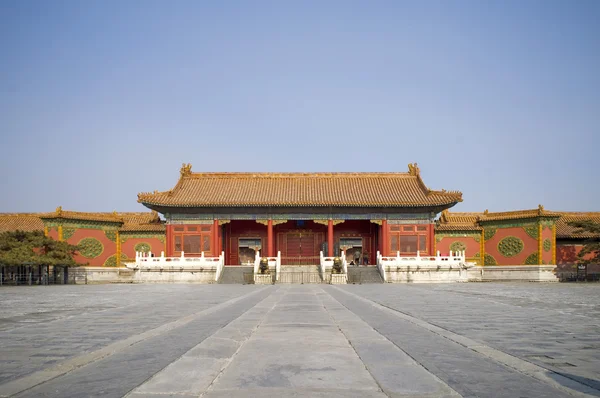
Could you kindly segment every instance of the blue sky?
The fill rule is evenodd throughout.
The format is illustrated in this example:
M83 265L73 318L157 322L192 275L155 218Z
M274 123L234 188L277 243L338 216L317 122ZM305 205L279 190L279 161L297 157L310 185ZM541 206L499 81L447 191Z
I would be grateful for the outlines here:
M281 1L60 1L0 1L0 169L2 173L0 212L50 211L61 204L65 209L87 211L144 211L137 201L137 192L169 189L176 183L182 162L193 163L193 171L406 171L408 162L417 162L429 188L461 190L465 201L453 209L464 211L531 209L541 203L551 210L600 211L600 188L597 157L600 141L600 6L598 1Z

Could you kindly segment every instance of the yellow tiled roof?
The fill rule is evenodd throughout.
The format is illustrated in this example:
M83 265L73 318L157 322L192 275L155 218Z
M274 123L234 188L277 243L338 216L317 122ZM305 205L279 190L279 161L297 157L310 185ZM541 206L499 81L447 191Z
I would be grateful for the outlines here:
M46 213L38 215L43 219L57 219L55 218L86 221L99 221L112 222L121 224L120 231L165 231L164 223L160 219L157 213L153 211L151 212L86 212L66 211L59 207L54 213Z
M596 223L600 224L600 212L560 212L560 217L556 223L556 234L557 238L580 238L584 239L589 238L600 238L600 234L582 233L574 233L578 229L567 224L571 222L590 220Z
M138 201L148 206L183 207L213 207L274 206L278 207L331 206L414 207L439 206L449 206L462 201L462 194L456 191L450 192L429 190L422 181L417 164L409 166L409 173L191 173L191 165L184 165L181 171L181 176L175 187L170 191L138 194Z
M44 225L40 217L41 213L0 213L0 232L15 231L15 230L28 231L44 231Z
M131 232L135 231L140 232L161 232L165 231L165 226L155 211L150 212L124 213L117 213L122 219L124 223L120 230L123 232Z
M123 221L116 212L109 213L103 212L89 212L67 211L61 209L63 208L59 206L55 212L41 214L39 218L46 219L67 219L89 221L103 221L119 223Z
M542 217L558 217L561 215L559 213L545 210L543 206L539 205L540 206L536 209L514 211L500 212L488 212L488 210L484 211L479 218L480 221L488 221L509 220Z
M478 218L483 213L469 212L450 212L446 210L442 212L442 213L435 228L438 231L479 231L482 229L478 223Z

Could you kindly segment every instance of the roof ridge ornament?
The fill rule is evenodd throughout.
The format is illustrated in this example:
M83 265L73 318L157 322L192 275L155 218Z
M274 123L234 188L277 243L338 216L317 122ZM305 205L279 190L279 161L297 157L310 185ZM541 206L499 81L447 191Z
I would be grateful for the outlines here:
M186 163L188 164L182 163L182 166L180 170L181 177L183 177L191 175L192 171L191 173L192 166L191 163Z
M408 166L409 174L412 176L419 176L420 174L420 170L416 162L414 163L409 163Z
M56 209L56 215L60 217L61 215L62 217L62 206L58 206Z
M444 209L442 212L440 217L440 221L447 222L449 222L449 219L450 217L448 209Z

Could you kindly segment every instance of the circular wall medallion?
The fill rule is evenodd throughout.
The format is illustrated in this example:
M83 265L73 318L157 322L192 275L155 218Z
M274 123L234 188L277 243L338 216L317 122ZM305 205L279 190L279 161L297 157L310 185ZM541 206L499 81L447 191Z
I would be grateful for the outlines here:
M103 252L104 248L102 244L98 239L89 237L81 240L78 244L79 248L79 252L83 257L92 259L97 257Z
M450 246L450 250L454 252L467 250L466 249L466 247L465 243L458 241L454 241Z
M524 244L522 240L516 237L510 236L502 239L498 244L498 250L503 256L508 257L513 257L520 253L524 249Z
M147 253L151 251L151 246L149 243L143 242L139 242L141 243L136 244L134 248L135 252L140 252Z
M525 261L525 265L538 265L538 253L533 253L527 257Z
M116 267L117 265L117 261L116 254L114 255L112 255L109 257L107 259L104 263L104 266L109 267ZM121 254L121 260L127 260L127 256L125 254Z
M495 259L492 255L486 253L484 256L484 264L487 265L497 265L497 261Z
M545 239L543 242L543 248L546 252L550 251L551 247L552 247L552 243L551 243L550 239Z

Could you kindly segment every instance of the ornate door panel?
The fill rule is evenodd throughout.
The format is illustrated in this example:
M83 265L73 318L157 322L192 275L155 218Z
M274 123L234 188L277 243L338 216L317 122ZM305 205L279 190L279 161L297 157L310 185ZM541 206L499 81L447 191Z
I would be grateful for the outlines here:
M312 265L318 263L320 242L318 238L322 239L322 233L316 233L309 231L304 231L300 232L295 231L282 234L279 240L284 242L284 244L280 246L282 250L282 255L284 264L303 264Z
M290 257L300 257L302 254L302 234L298 233L287 233L286 236L286 252L285 256Z

